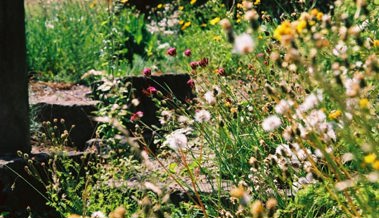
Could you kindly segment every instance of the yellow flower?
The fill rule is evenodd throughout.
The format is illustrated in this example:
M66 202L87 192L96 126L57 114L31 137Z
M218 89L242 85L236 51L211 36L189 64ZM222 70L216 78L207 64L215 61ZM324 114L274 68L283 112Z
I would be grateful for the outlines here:
M245 192L243 187L241 186L238 187L233 189L230 191L230 193L231 197L238 198L242 198Z
M241 19L237 19L236 22L239 23L241 22Z
M216 41L221 41L222 37L221 39L221 36L215 36L212 38Z
M379 160L376 160L372 165L372 166L375 170L379 170Z
M342 114L341 110L335 110L331 111L328 117L331 119L335 119L339 118Z
M275 29L273 37L281 42L282 36L287 35L293 35L294 33L291 27L291 23L287 20L285 21L284 21Z
M239 110L235 107L232 107L230 110L231 113L237 113L238 111Z
M208 22L212 25L215 25L219 23L221 19L219 18L221 17L217 17L213 19Z
M191 22L189 21L187 22L185 22L181 28L181 30L184 30L191 25Z
M259 5L261 2L261 0L256 0L254 3L254 5Z
M376 159L376 154L372 153L367 155L364 157L364 162L370 164L374 163Z
M312 26L316 24L316 22L312 20L310 22L309 20L309 25Z
M360 99L359 104L360 108L363 109L367 109L369 105L369 102L367 98L362 98L364 99Z
M181 25L185 24L184 23L184 20L180 20L179 23Z
M323 14L322 12L318 12L316 16L316 19L320 21L322 20Z
M315 8L311 10L310 13L312 16L317 16L318 13L320 13L318 9Z
M243 8L243 5L240 3L238 3L237 6L237 8Z
M128 0L120 0L120 2L124 4L128 2Z
M307 27L307 22L305 20L301 20L299 21L298 22L298 23L296 27L297 32L300 33Z
M179 10L182 11L184 10L184 6L179 6Z
M377 39L378 40L374 40L373 45L375 47L379 47L379 40Z
M160 9L164 6L162 4L158 4L157 7L159 9Z
M191 0L190 3L191 5L195 4L197 0Z

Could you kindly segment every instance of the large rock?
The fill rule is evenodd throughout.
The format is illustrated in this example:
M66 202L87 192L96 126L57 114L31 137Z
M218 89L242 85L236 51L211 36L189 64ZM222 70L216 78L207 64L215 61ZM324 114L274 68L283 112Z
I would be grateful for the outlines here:
M60 83L34 82L30 84L31 95L30 93L30 102L34 117L33 116L34 121L41 123L45 121L48 121L58 128L57 132L61 133L65 130L70 132L69 137L68 146L76 147L80 150L84 150L87 141L94 137L97 124L91 118L92 114L96 109L97 102L87 97L87 94L91 92L90 88L80 85L76 85ZM63 118L64 122L60 122ZM59 122L54 122L55 120Z

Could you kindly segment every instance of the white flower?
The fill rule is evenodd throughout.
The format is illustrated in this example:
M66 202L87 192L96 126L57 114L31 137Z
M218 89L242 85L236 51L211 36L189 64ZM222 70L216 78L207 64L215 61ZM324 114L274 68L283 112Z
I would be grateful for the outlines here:
M165 143L172 149L176 151L180 149L182 150L186 148L188 141L186 135L178 131L174 131L174 132L167 136L166 141Z
M133 98L131 102L133 106L137 107L140 103L140 101L136 98L134 98L134 100Z
M308 127L316 127L318 124L323 123L325 122L326 118L326 117L325 113L321 110L313 110L304 120Z
M95 211L97 212L93 212L91 215L91 218L106 218L106 216L103 212L99 211Z
M305 98L303 103L299 106L298 110L301 112L305 112L313 108L319 104L322 100L322 95L323 94L319 93L316 95L312 93Z
M274 130L280 126L281 125L281 121L279 117L275 115L273 115L268 117L263 121L262 126L265 131L270 132Z
M172 119L173 113L174 112L170 111L165 110L161 112L161 116L159 120L162 125L167 123L168 121Z
M316 156L316 157L321 158L325 157L324 156L321 150L320 149L316 149L314 152Z
M202 110L197 111L195 115L195 120L200 123L207 122L211 119L211 114L206 110L202 109Z
M347 47L343 42L339 42L333 50L333 54L336 56L340 56L346 53L347 49Z
M188 125L192 125L194 121L186 116L182 115L178 117L178 122L182 125L186 126Z
M345 164L347 162L354 160L354 155L351 153L346 153L342 155L341 159L343 164Z
M292 156L292 152L293 153L288 145L284 144L281 144L276 148L275 153L276 155L283 156Z
M255 43L249 34L245 33L243 33L235 38L234 48L233 51L240 54L247 54L253 51L254 47L255 47Z
M164 44L160 44L157 48L157 50L162 50L166 49L170 47L170 44L168 43L162 43Z
M289 100L288 101L286 100L282 100L275 106L274 110L275 108L276 113L281 114L283 114L289 111L291 106L293 105L293 101Z
M307 157L311 155L311 151L309 149L303 150L305 149L302 149L298 150L296 154L299 160L303 161L306 160Z
M306 138L308 134L308 130L301 124L300 125L299 123L298 128L300 132L300 136L303 138Z
M207 91L204 95L204 99L206 100L208 104L212 105L216 103L216 98L214 96L212 91Z
M346 79L344 84L346 91L346 95L350 97L353 97L357 95L360 89L360 84L361 80L359 78L355 78L351 79L350 78Z

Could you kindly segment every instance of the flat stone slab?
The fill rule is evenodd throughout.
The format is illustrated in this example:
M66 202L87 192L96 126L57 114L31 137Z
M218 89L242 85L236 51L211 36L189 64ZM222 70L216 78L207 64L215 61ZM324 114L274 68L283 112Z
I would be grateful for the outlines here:
M91 93L91 89L85 86L79 85L61 83L41 82L32 82L29 89L30 95L29 99L32 111L36 111L34 119L38 122L49 121L52 123L55 119L59 121L53 123L59 128L59 132L66 130L70 132L68 145L75 147L82 151L85 147L86 141L94 137L97 124L90 117L96 109L97 101L92 100L87 95ZM63 119L64 123L59 122Z

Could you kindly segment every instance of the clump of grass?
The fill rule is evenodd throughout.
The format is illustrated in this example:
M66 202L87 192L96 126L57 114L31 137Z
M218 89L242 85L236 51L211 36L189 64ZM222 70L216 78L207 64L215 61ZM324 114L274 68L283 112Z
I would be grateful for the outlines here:
M79 82L82 75L92 69L105 70L111 74L125 75L133 73L136 73L135 67L141 70L139 66L141 61L147 56L147 52L154 45L154 39L146 30L144 17L141 13L139 16L133 16L138 12L131 8L123 8L118 6L122 2L90 1L78 1L73 0L69 1L46 2L42 1L26 3L26 23L27 45L28 69L36 79L54 81ZM132 66L135 59L136 66Z

